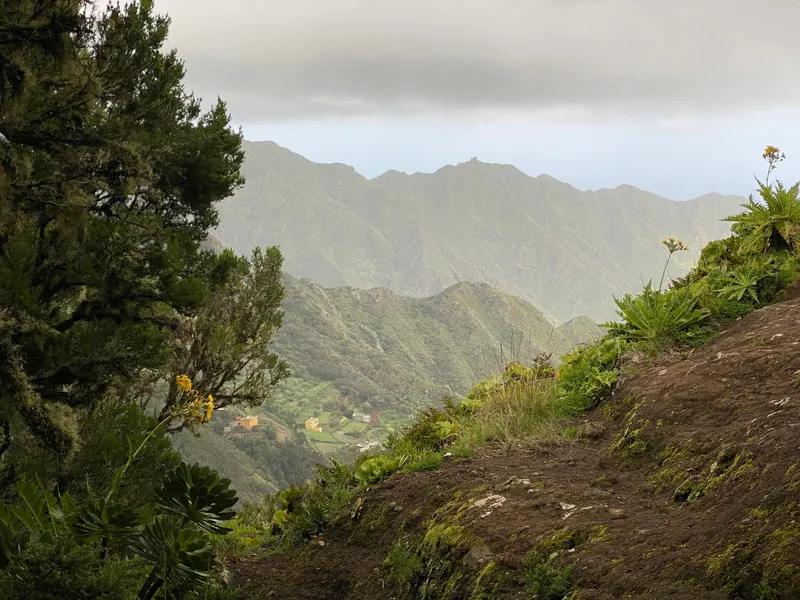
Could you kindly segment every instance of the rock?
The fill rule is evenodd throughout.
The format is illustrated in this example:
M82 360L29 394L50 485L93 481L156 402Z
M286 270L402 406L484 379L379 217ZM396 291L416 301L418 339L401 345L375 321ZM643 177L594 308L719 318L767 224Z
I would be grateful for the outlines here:
M627 516L622 509L616 508L612 508L610 509L609 510L609 514L612 519L623 519L627 518Z
M472 548L462 559L465 566L471 569L479 569L493 559L493 554L489 548L484 546L485 547L480 547Z
M395 504L393 507L394 511L398 513L403 511L403 507L400 505Z
M481 499L473 501L472 505L479 508L487 507L487 508L491 509L500 507L506 500L506 498L500 495L495 494L491 494Z
M603 424L594 422L589 422L580 427L579 433L582 438L594 440L594 439L598 439L604 435L606 428Z

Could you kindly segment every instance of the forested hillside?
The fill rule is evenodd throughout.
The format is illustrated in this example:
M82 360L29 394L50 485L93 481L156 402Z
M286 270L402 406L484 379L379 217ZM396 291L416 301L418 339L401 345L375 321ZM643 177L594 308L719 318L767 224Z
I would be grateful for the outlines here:
M359 444L386 440L387 433L408 423L420 408L439 405L443 396L464 397L474 383L513 359L526 362L543 351L558 357L578 344L590 342L601 335L601 329L588 318L578 318L557 328L527 302L499 292L484 284L458 284L432 298L407 298L385 289L327 288L285 274L284 322L275 337L274 350L291 365L293 377L279 384L266 405L236 413L258 415L263 430L275 429L270 419L279 421L290 433L287 439L240 439L223 437L223 424L230 424L231 413L220 414L198 437L185 432L176 438L176 446L186 458L213 466L232 481L242 497L249 500L312 477L314 463L324 461L324 456L353 456ZM308 418L318 418L323 429L319 432L306 430L303 425ZM367 424L352 420L355 413L375 414L375 422Z
M578 344L599 337L601 330L588 319L578 319L557 328L535 307L523 300L498 291L485 284L459 283L430 298L408 298L382 288L363 290L349 287L325 288L309 281L286 276L285 322L276 336L276 351L293 365L295 375L311 380L331 382L357 406L368 401L373 408L391 409L409 414L414 410L431 405L444 395L461 396L467 393L474 382L513 358L527 361L541 352L551 352L556 358Z

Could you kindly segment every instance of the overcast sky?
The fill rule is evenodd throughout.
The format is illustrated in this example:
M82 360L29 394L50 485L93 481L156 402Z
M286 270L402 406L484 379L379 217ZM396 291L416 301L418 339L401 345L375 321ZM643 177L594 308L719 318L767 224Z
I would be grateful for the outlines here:
M680 200L707 192L746 193L753 187L752 174L764 171L760 155L765 144L777 145L788 154L779 174L788 182L800 177L800 34L800 0L225 0L156 0L156 11L169 13L173 21L169 45L177 47L188 68L187 85L207 100L221 95L250 140L271 139L314 160L346 162L369 177L387 170L429 171L476 156L484 161L511 163L532 175L546 173L585 189L630 183Z

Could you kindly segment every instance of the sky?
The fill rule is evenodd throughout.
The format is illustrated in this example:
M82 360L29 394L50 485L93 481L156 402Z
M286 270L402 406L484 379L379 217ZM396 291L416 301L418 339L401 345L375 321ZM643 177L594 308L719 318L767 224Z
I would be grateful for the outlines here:
M513 164L530 175L548 174L585 190L630 184L676 199L688 199L709 192L748 194L767 171L761 155L766 144L776 145L788 155L776 175L788 184L800 178L800 38L795 30L800 18L799 0L225 0L155 0L156 11L169 14L173 22L167 46L176 47L187 68L186 85L207 101L222 97L248 140L272 140L317 162L345 162L369 178L390 169L427 172L476 157L483 161Z

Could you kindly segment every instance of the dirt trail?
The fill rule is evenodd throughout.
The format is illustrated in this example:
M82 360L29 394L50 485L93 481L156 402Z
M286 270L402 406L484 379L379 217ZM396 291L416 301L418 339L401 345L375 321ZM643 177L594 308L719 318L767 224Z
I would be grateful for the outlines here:
M485 562L477 561L472 577L491 558L504 582L485 598L532 598L525 585L523 560L527 551L562 528L605 527L601 540L583 544L555 559L554 565L571 564L581 600L597 600L678 598L684 600L800 598L800 340L800 298L789 299L755 312L738 322L710 344L689 354L640 365L623 379L613 398L581 422L589 439L526 453L496 456L488 455L444 464L440 470L397 477L364 495L365 511L360 521L343 520L307 547L293 554L233 565L235 585L254 587L257 598L371 600L408 597L389 576L383 563L402 528L403 535L422 533L435 512L461 494L461 525L479 540ZM451 597L470 598L466 585ZM482 506L463 506L489 498Z

